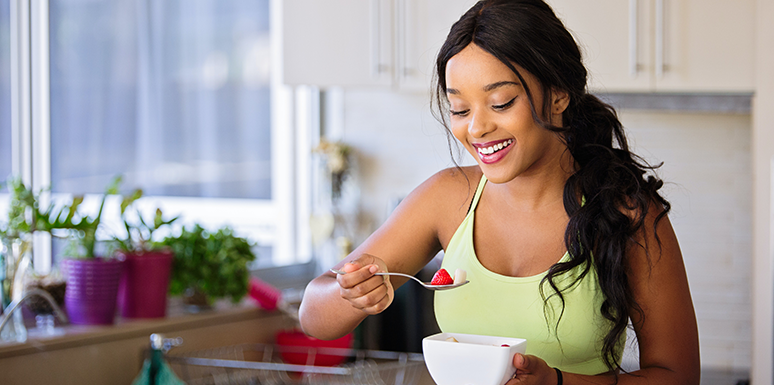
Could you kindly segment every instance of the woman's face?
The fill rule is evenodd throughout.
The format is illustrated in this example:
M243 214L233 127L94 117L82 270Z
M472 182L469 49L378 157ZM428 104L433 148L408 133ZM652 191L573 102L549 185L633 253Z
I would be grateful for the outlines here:
M447 62L446 73L447 96L450 103L450 120L452 133L474 157L489 180L495 183L504 183L522 175L533 175L560 164L560 159L566 147L555 133L543 128L534 121L526 91L517 75L496 58L475 45L470 44ZM539 116L546 116L542 111L543 100L541 88L534 76L519 66L515 66L525 80L533 96ZM561 125L561 114L567 106L565 93L554 93L549 116L553 125Z

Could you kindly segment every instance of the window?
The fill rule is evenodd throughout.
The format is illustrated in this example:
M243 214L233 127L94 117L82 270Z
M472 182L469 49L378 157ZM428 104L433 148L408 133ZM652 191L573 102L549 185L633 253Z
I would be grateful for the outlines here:
M54 192L100 192L115 174L125 174L127 185L141 185L149 195L271 200L271 145L269 0L212 0L200 1L178 0L155 2L129 0L97 1L50 0L51 136L51 183Z
M33 186L50 186L54 201L76 194L100 194L115 175L124 175L123 188L143 187L145 209L163 208L168 215L182 215L181 226L196 223L212 228L227 225L259 244L259 264L278 265L307 261L308 253L300 252L295 234L296 202L300 194L293 194L297 157L309 156L303 151L296 154L292 127L293 92L280 84L278 45L279 0L171 0L162 2L127 0L102 1L52 0L45 2L31 2L29 14L30 77L30 161L20 169L29 169ZM43 257L47 266L58 256L56 244L53 253ZM36 267L41 266L36 245Z

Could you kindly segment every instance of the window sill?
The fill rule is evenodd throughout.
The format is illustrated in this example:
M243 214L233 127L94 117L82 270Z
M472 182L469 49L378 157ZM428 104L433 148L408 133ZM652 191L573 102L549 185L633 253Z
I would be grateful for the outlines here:
M0 343L0 359L98 344L127 339L144 338L149 341L149 336L154 333L168 334L169 338L175 335L169 334L182 330L197 329L233 323L276 317L284 318L278 313L272 313L261 310L248 300L235 304L225 301L217 303L212 311L208 311L197 314L185 313L179 299L171 298L166 318L152 319L138 319L132 320L117 318L115 325L72 325L58 326L57 329L63 329L64 334L59 336L36 338L31 336L25 343Z

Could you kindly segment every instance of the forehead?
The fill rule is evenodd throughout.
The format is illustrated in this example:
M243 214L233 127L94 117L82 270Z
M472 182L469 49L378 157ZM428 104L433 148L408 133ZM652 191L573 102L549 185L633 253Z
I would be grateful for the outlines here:
M519 78L511 69L490 53L472 43L452 57L447 63L445 75L447 90L458 91L463 91L467 88L485 89L487 85L505 81L510 82L520 82ZM524 78L528 86L532 85L534 81L533 76L519 66L514 64L514 66Z

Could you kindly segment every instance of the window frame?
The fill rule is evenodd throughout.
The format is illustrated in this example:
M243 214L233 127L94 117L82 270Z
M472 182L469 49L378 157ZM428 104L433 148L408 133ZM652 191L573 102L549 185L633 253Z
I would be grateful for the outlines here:
M263 246L272 246L272 257L268 265L278 266L309 262L312 256L311 245L307 222L311 204L309 178L312 145L319 140L319 94L318 90L308 87L290 87L282 84L282 0L270 0L271 104L272 199L193 198L152 196L144 197L140 202L143 209L160 207L172 216L182 211L181 224L200 223L206 227L216 228L225 225L232 226L237 234L245 236ZM51 185L50 66L49 53L49 1L17 0L11 2L11 88L12 172L37 191ZM33 258L36 271L46 274L52 267L51 241L46 235L35 236L33 247ZM68 198L67 194L44 194L41 198L43 204ZM7 212L6 203L0 199L0 211ZM85 205L97 201L99 197L88 197ZM106 222L118 219L107 217Z

